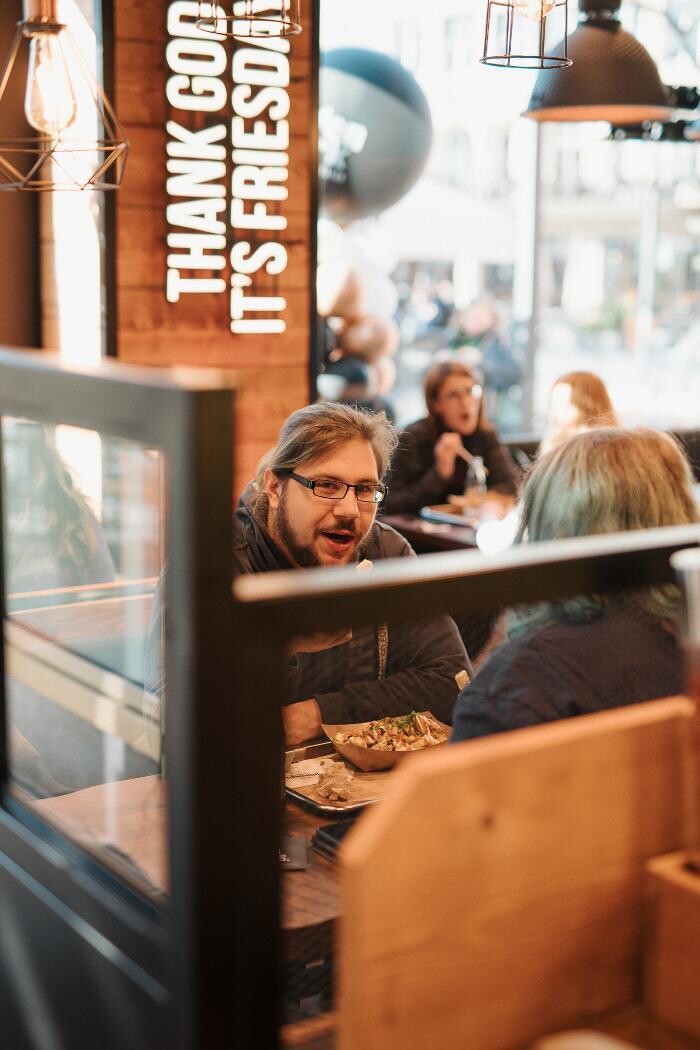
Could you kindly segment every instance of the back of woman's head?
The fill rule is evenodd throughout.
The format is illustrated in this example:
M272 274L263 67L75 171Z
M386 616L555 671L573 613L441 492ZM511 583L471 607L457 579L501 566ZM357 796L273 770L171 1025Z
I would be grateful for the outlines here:
M599 376L591 372L575 371L560 376L550 390L547 423L540 450L541 454L550 450L557 444L580 431L596 427L619 426L618 418L604 383Z
M603 380L595 373L584 371L576 371L565 374L557 379L555 386L567 384L570 388L570 394L571 404L577 409L579 425L586 426L618 426L618 419L608 392Z
M532 470L524 487L519 537L534 541L607 533L696 522L698 517L693 490L693 478L689 463L679 445L669 435L650 429L597 428L574 436L541 457Z
M515 542L548 540L693 523L699 521L690 466L679 444L669 435L650 429L599 428L575 435L540 458L534 466L524 486L520 524ZM615 594L587 595L515 610L509 617L511 632L530 630L556 620L583 623L598 615L602 607L621 601L657 619L665 628L676 629L681 599L677 588L672 584Z

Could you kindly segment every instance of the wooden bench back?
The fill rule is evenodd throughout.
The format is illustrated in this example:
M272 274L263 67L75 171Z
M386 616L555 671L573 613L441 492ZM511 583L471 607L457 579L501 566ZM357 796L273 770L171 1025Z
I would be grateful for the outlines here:
M342 923L339 940L341 1050L491 1050L522 1046L539 1035L575 1025L641 996L643 863L650 857L696 844L698 826L691 740L693 705L685 698L672 698L443 748L406 761L397 773L390 797L364 816L342 849Z

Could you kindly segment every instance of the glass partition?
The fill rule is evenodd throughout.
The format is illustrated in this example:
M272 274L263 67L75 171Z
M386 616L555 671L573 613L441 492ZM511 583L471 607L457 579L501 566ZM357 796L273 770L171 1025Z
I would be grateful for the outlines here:
M127 1045L135 1050L177 1046L226 1045L230 1016L247 1016L256 970L237 965L245 950L235 946L256 892L274 914L275 896L253 842L250 869L256 888L232 886L234 877L246 881L249 869L237 863L251 805L242 768L250 758L232 727L242 721L232 671L231 541L233 398L226 377L202 370L162 372L106 362L79 372L47 354L0 350L0 521L3 633L0 705L0 895L4 906L0 956L3 1039L14 1048L35 1046L38 1017L76 1050ZM231 950L236 981L211 949L213 931ZM255 756L274 789L279 762L267 769Z
M165 559L166 468L160 450L88 429L50 425L24 418L2 418L4 566L7 619L5 645L10 787L13 793L81 845L95 851L144 892L160 893L166 884L165 802L162 776L160 706L157 690L162 662L160 630L152 630L154 595Z

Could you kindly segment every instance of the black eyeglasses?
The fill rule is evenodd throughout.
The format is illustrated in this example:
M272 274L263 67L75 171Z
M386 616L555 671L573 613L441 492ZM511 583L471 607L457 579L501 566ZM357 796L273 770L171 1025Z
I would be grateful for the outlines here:
M355 485L335 480L325 479L307 479L285 468L277 473L290 478L306 488L311 490L315 495L325 499L340 500L345 497L349 489L353 489L358 502L378 504L386 497L387 487L381 482L362 482Z

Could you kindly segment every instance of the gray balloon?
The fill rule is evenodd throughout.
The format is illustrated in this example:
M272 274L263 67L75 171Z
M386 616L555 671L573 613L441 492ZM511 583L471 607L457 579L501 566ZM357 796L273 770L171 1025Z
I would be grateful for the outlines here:
M377 214L398 201L415 183L424 169L432 143L432 123L427 100L411 73L389 56L356 47L326 52L321 58L319 126L319 168L322 214L344 226L357 219Z

